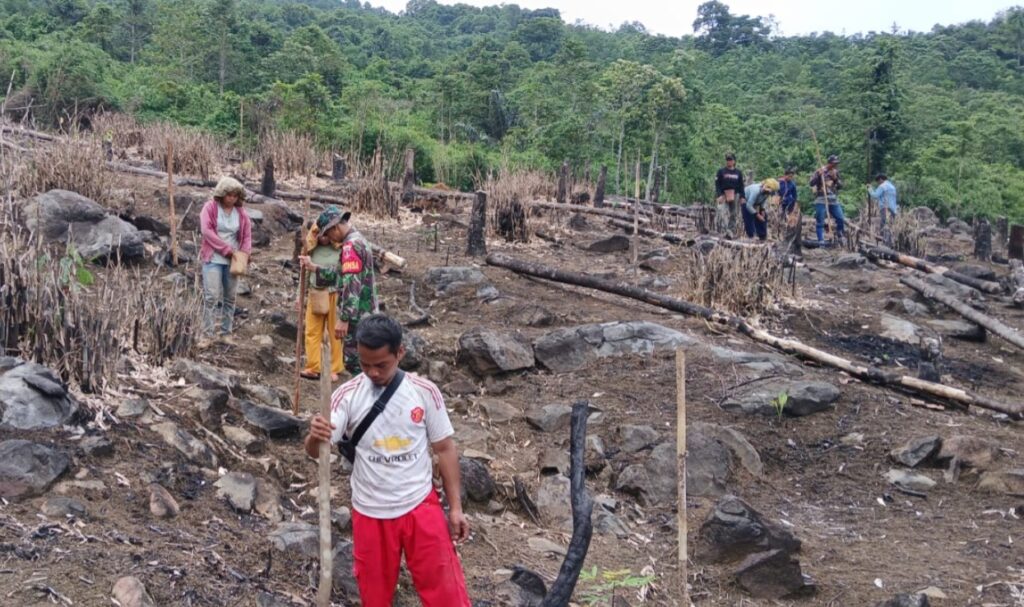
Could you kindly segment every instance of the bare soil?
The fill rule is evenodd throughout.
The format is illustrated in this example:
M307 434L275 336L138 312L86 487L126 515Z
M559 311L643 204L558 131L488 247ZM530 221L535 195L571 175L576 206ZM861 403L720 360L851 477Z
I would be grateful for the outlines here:
M840 384L843 393L835 409L798 419L739 416L720 409L721 402L757 376L697 352L687 358L688 420L735 426L758 450L766 468L763 480L739 474L729 488L771 519L789 528L804 544L799 560L818 591L808 599L754 601L731 582L730 569L690 560L691 598L696 605L872 605L893 595L935 586L949 597L933 605L1024 605L1024 554L1020 548L1024 499L976 491L977 473L967 469L956 483L943 482L941 469L923 470L940 483L923 498L900 493L884 479L890 450L913 436L965 434L996 439L1003 448L1001 467L1022 467L1021 426L979 410L946 409L911 396L865 384L830 369L799 363L797 379L816 379ZM650 424L664 441L674 441L676 412L674 358L670 355L605 359L572 375L533 370L484 381L457 364L457 337L478 324L534 338L553 328L596 322L646 319L734 349L763 352L761 346L698 321L602 293L529 279L495 267L480 267L502 294L496 302L483 303L473 296L436 298L420 280L430 266L481 264L464 256L465 230L440 220L435 251L434 230L423 215L404 212L400 224L355 217L355 224L373 241L409 259L409 267L381 279L387 311L407 314L411 282L417 281L417 302L431 313L431 326L415 329L429 344L427 355L478 384L476 396L446 395L458 438L473 429L484 429L487 439L472 446L493 458L488 466L502 490L500 513L469 504L474 537L459 549L473 600L488 605L513 565L522 564L553 581L562 559L532 551L526 540L538 535L566 545L568 534L536 525L520 511L511 491L516 475L532 490L539 482L537 456L547 446L568 446L568 433L540 433L521 421L491 425L480 404L497 399L524 411L534 405L588 400L601 412L588 429L613 447L621 424ZM106 422L116 450L111 457L76 457L68 480L102 480L103 489L70 488L67 494L85 501L91 515L80 522L49 521L38 512L46 496L0 506L0 605L38 605L60 603L88 606L111 605L110 588L121 575L138 575L160 605L255 605L258 590L311 605L317 580L316 562L282 558L267 542L273 524L256 515L238 516L215 493L216 473L191 466L143 424ZM916 371L918 349L879 337L878 317L887 295L911 296L894 271L866 265L854 270L827 267L840 251L806 251L807 264L830 274L799 272L795 292L785 293L780 309L759 319L763 327L856 360ZM682 605L673 508L643 508L609 486L618 471L647 455L612 453L608 473L589 479L590 493L615 495L632 535L627 539L595 534L586 562L598 577L580 581L575 600L580 605ZM284 496L286 518L315 522L315 463L304 456L299 439L270 441L265 456L236 458L199 429L188 387L161 370L138 365L107 404L139 394L214 448L226 470L251 472L271 480ZM254 251L249 296L237 300L248 312L237 324L237 345L221 344L197 358L245 374L251 382L292 390L292 367L284 363L268 374L257 363L255 335L272 335L277 356L294 357L294 342L274 334L268 318L274 311L293 315L297 275L282 263L291 257L292 238L278 236L268 248ZM1024 388L1024 354L992 336L983 344L945 340L942 372L954 383L1006 401L1016 401ZM572 270L613 273L620 279L633 280L628 253L595 255L570 244L608 234L610 228L590 217L591 233L567 229L564 216L548 220L568 244L560 248L538 239L527 245L510 245L492 237L488 248ZM157 477L182 505L181 515L168 521L151 517L146 478ZM135 212L166 213L156 198L157 181L141 177L124 180L136 194ZM668 293L683 296L678 286L688 250L641 238L641 252L669 247L673 263L661 276L673 284ZM526 305L538 305L555 315L554 327L534 328L509 322L509 314ZM686 506L691 552L713 500L692 498ZM1024 313L992 302L988 312L1014 326L1024 327ZM635 578L650 572L653 580L642 588L613 588L614 571ZM335 475L336 505L349 504L348 478L339 470ZM316 409L317 384L303 383L303 416ZM74 446L69 431L27 437ZM405 575L397 604L418 605Z

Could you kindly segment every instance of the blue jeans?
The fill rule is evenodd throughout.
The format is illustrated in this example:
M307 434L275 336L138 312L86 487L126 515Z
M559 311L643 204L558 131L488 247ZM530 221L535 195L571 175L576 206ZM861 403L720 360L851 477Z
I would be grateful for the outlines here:
M203 263L202 271L203 285L203 335L211 335L215 332L219 315L220 325L220 335L226 335L232 332L234 315L237 278L229 272L230 266L211 262Z
M827 207L827 212L835 221L835 230L834 239L839 240L844 234L844 223L845 219L841 204L835 198L829 197L827 206L824 199L820 197L815 199L816 236L819 242L824 241L824 226L826 215L826 205Z
M748 238L752 238L756 235L761 241L767 239L767 217L763 220L759 220L756 214L750 212L744 203L741 207L742 216L745 232Z

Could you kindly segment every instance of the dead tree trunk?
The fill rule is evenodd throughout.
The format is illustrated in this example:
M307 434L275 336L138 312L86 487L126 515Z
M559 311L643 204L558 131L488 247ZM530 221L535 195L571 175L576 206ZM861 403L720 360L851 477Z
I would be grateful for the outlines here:
M975 243L974 254L978 260L987 262L992 260L992 229L991 225L987 219L979 219L976 224L974 230Z
M509 269L521 274L598 290L630 298L680 313L697 317L743 334L754 340L793 355L844 371L863 380L965 405L973 405L1003 413L1018 418L1024 415L1024 403L1004 403L961 389L921 380L915 377L901 375L872 366L861 365L794 340L779 338L752 326L746 319L721 312L696 304L625 284L605 280L594 276L561 270L541 264L522 261L501 254L493 253L486 258L488 264Z
M1012 225L1010 228L1010 233L1008 241L1008 259L1019 259L1024 260L1024 225Z
M1018 259L1014 259L1009 261L1011 270L1011 288L1013 291L1012 300L1014 305L1020 308L1024 308L1024 262Z
M589 402L581 401L573 405L571 417L570 452L570 496L573 524L573 531L566 554L558 574L549 592L541 603L541 607L561 607L569 604L585 560L593 532L592 517L593 503L586 488L585 479L586 468L584 458L585 451L587 418L589 414Z
M604 206L605 191L607 175L607 166L602 164L599 175L595 192L594 203L595 207L600 208Z
M655 203L659 203L660 193L660 187L662 171L662 167L659 166L655 168L653 183L650 192L650 202Z
M276 184L274 172L274 164L272 156L268 156L265 162L263 175L261 183L261 195L269 197L274 197L276 188Z
M332 167L332 180L336 182L344 180L347 172L347 164L345 158L340 155L336 154L333 156Z
M467 256L483 256L487 254L485 237L486 231L486 218L487 214L486 203L486 193L482 191L476 191L476 199L472 208L468 233Z
M869 245L861 243L860 252L870 259L882 259L910 267L926 273L937 274L973 288L991 294L998 294L1003 292L1003 287L998 283L979 279L959 273L942 266L932 264L921 259L899 253L883 247Z
M659 232L643 227L638 227L637 230L640 235L652 238L658 238L673 244L684 245L690 244L689 240L677 234ZM608 221L611 225L625 230L627 234L634 234L634 228L633 223L628 221L610 218Z
M415 198L415 152L413 148L407 148L405 152L405 169L402 187L401 203L405 204L409 204L413 202Z
M995 242L994 245L995 249L1000 252L1006 252L1009 230L1008 217L1002 216L996 218L994 229Z
M568 173L569 166L567 160L564 160L561 166L557 186L556 201L562 204L566 203L567 199Z
M926 283L913 276L902 276L900 281L926 297L939 302L952 309L965 318L981 326L1019 348L1024 349L1024 335L999 321L976 310L951 294Z

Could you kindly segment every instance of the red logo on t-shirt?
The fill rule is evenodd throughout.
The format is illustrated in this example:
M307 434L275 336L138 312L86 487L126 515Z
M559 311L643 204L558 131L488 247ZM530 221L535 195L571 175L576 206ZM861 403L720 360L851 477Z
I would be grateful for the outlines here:
M363 271L363 261L353 247L352 243L345 243L342 248L341 258L342 274L357 274Z
M419 423L423 420L424 416L424 409L420 407L415 407L411 412L411 418L414 423Z

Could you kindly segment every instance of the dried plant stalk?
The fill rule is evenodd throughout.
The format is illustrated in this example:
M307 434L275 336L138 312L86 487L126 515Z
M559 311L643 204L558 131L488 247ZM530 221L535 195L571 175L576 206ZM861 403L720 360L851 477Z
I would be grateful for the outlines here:
M507 167L501 169L496 176L492 174L481 184L483 189L488 192L488 226L492 233L505 237L507 240L528 241L535 234L537 218L524 211L524 203L537 199L548 199L555 195L555 185L551 176L539 171L511 171Z
M19 165L15 178L18 193L23 197L29 197L54 189L62 189L76 192L99 203L107 200L114 185L114 176L107 171L102 146L96 141L73 135L69 144L42 146L36 148L34 154Z
M763 313L775 305L778 297L783 292L784 282L783 264L769 247L754 247L736 248L716 246L708 253L702 253L697 246L692 250L690 263L685 264L685 299L710 308L725 310L736 315L748 317Z

